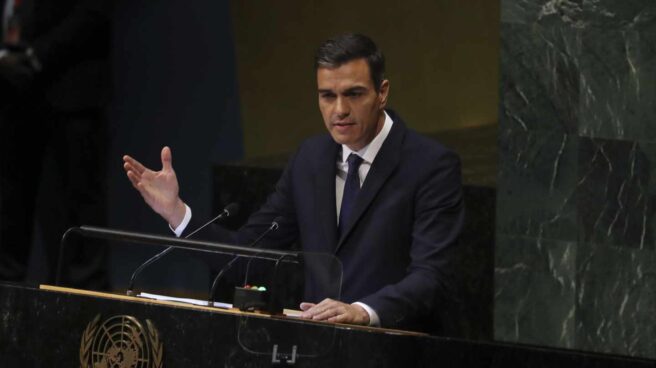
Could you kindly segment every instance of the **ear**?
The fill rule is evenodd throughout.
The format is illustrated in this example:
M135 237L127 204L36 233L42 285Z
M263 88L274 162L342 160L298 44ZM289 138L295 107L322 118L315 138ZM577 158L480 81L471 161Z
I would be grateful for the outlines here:
M378 96L381 110L382 108L383 110L386 106L388 98L390 86L389 80L386 79L381 82L381 84L379 89Z

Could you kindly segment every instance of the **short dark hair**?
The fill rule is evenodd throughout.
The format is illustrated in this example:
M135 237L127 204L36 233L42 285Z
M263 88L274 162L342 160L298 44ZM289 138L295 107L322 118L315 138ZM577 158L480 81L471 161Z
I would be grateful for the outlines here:
M317 50L315 57L315 69L323 68L336 68L346 63L357 59L364 58L369 66L371 78L377 91L380 89L384 77L385 61L382 53L371 39L365 35L353 33L348 33L327 40L322 43Z

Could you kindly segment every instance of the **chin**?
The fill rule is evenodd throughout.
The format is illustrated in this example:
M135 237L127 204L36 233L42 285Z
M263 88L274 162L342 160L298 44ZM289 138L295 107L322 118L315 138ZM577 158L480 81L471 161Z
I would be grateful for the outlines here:
M333 134L331 131L331 136L333 140L337 143L341 145L348 145L351 143L351 139L348 138L350 137L339 136L341 135Z

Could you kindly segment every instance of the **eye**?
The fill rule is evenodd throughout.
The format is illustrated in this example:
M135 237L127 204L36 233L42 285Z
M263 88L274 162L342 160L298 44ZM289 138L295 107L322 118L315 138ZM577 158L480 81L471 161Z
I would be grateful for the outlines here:
M333 99L337 96L334 93L330 92L322 92L319 94L321 99Z
M350 91L346 93L345 94L346 97L355 98L361 97L364 93L361 91Z

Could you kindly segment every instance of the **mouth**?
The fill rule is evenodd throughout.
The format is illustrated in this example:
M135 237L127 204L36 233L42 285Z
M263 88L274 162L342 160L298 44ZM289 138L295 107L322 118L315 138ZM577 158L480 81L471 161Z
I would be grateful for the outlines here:
M345 127L355 125L355 123L351 122L335 122L331 124L336 127Z
M355 124L356 123L348 122L336 122L332 123L332 131L338 134L349 134L353 128L352 128Z

